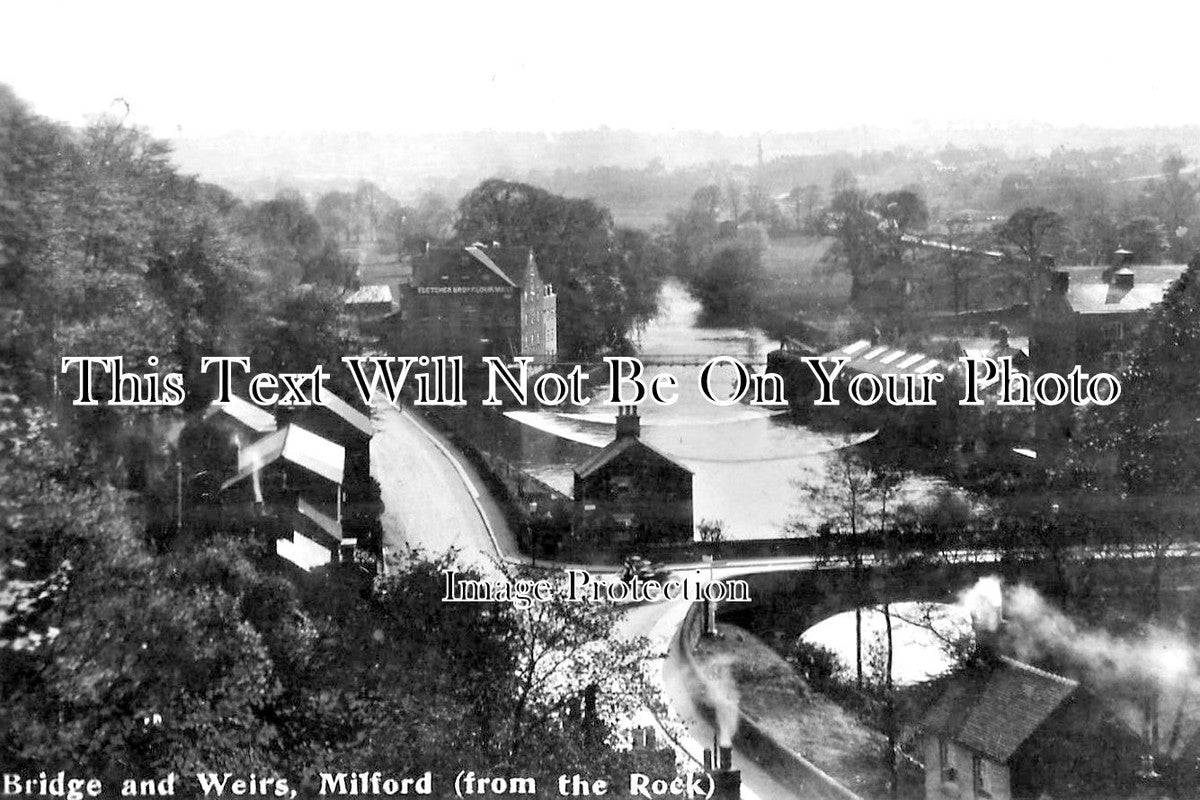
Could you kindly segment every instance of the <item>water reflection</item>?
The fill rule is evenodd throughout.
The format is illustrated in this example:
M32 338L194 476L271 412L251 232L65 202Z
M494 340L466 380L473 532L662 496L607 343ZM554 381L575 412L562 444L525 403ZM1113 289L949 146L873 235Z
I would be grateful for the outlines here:
M679 402L668 407L647 404L641 407L643 440L686 465L694 474L694 512L696 520L722 520L727 538L767 538L781 536L787 520L807 514L815 524L825 512L801 506L796 480L819 480L832 453L871 437L869 433L848 436L815 432L791 420L780 410L745 405L717 406L705 399L698 389L699 366L648 367L648 372L669 371L679 380ZM494 448L541 480L564 493L571 493L573 467L613 439L614 407L597 402L583 408L566 411L511 411L492 434ZM752 364L775 346L757 331L696 328L699 305L678 282L670 281L662 289L659 315L642 331L638 339L639 353L658 356L678 354L731 355ZM730 386L736 374L731 366L716 368L712 384L718 388Z
M960 606L932 603L903 602L890 605L893 636L893 680L898 685L911 685L942 674L954 665L948 643L972 636L970 615ZM806 642L824 647L836 654L841 664L843 678L849 680L855 678L856 650L855 613L851 611L830 617L805 631L801 638ZM879 608L865 608L862 614L862 633L864 672L869 678L881 679L882 661L886 646L886 618Z

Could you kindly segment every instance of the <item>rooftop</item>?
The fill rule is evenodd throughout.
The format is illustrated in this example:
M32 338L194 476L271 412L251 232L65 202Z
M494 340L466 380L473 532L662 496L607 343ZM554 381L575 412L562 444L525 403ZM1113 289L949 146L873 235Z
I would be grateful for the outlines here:
M1113 268L1102 266L1080 266L1059 268L1070 276L1067 292L1067 300L1074 311L1081 314L1097 314L1128 313L1144 311L1162 302L1167 291L1188 267L1185 263L1164 265L1139 265L1115 270L1117 274L1132 275L1132 286L1121 286L1105 280L1105 271Z
M621 455L633 449L640 448L690 474L691 470L681 464L674 459L646 443L636 436L623 436L610 443L579 466L575 471L576 475L581 478L589 477Z
M488 246L478 243L466 247L456 248L433 248L414 260L413 285L426 286L438 285L455 273L474 273L482 277L491 277L494 283L512 288L524 287L527 266L533 258L532 249L522 246Z
M292 539L276 539L276 551L278 555L290 561L302 569L310 570L329 563L332 559L330 551L326 548L313 540L299 533L294 533Z
M374 432L373 425L369 417L332 392L324 389L321 395L323 399L322 405L341 419L351 425L370 439Z
M1079 685L1076 681L1044 671L1005 656L996 656L971 665L949 679L945 690L923 716L922 729L940 734L998 763L1006 763L1016 751L1072 694Z
M289 424L284 428L266 436L241 450L238 457L238 473L223 484L223 490L279 460L291 462L340 486L343 479L345 452L341 445L331 442L294 424Z
M881 376L891 374L923 374L929 372L946 372L946 366L937 358L918 352L912 352L886 345L874 345L868 340L860 340L824 354L822 358L844 357L850 359L845 368L855 372L866 372Z
M380 304L384 303L391 304L393 300L391 285L381 284L369 284L361 287L348 296L344 301L346 305L375 304Z
M220 404L215 401L206 409L203 416L206 420L218 414L228 416L253 431L262 434L273 432L277 430L276 419L272 413L231 393L229 403Z

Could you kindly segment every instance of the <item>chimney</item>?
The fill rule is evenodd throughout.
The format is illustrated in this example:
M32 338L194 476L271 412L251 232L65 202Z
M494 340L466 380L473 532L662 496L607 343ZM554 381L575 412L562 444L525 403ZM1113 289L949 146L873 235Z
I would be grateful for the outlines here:
M1128 290L1133 288L1135 281L1135 274L1133 270L1128 267L1122 267L1114 272L1111 279L1111 286L1121 289Z
M1070 273L1063 271L1056 271L1051 276L1051 282L1050 287L1051 293L1060 296L1065 296L1068 292L1070 280Z
M616 422L616 438L619 439L626 437L638 438L640 434L640 418L635 405L619 406Z
M1009 347L1009 331L1007 327L999 327L996 338L998 342L998 347Z
M732 768L732 746L720 745L714 740L714 749L705 748L703 752L703 764L712 782L712 790L709 800L740 800L741 772Z
M1054 255L1046 255L1044 254L1039 256L1039 262L1042 267L1049 269L1053 269L1056 265L1056 261Z
M1000 587L999 604L996 608L974 608L971 612L971 621L975 642L972 658L981 661L993 661L1000 653L1001 645L1005 632L1006 621L1004 615L1004 602L1003 587Z
M1115 251L1114 252L1114 259L1113 263L1118 267L1131 265L1134 253L1122 247Z

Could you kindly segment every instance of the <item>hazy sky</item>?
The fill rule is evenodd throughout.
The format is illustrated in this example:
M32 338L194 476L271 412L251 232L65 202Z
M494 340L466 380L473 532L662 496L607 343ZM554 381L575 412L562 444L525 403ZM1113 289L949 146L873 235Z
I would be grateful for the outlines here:
M1008 1L986 3L857 2L725 3L590 2L388 3L115 3L62 3L7 0L0 25L0 78L43 115L76 124L122 97L132 106L132 120L161 136L197 136L221 132L347 131L568 130L601 126L646 130L701 129L729 132L800 131L862 124L950 127L993 120L1112 126L1198 123L1196 49L1200 3Z

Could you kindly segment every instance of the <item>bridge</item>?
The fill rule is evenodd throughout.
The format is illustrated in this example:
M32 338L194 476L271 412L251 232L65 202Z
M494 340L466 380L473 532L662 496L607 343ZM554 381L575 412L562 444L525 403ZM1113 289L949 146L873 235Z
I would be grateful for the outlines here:
M785 619L800 632L832 616L861 607L904 602L956 603L958 594L983 576L996 575L1008 584L1025 583L1055 601L1081 591L1090 599L1121 595L1133 600L1150 601L1146 589L1156 571L1164 597L1189 595L1199 588L1196 580L1200 575L1200 545L1188 541L1160 550L1150 547L1080 547L1067 550L1057 559L1033 552L966 549L943 554L940 558L917 557L893 559L866 553L859 566L846 557L779 558L718 564L715 571L717 578L739 576L750 582L752 602L726 605L721 616L752 631ZM1119 573L1123 580L1111 585L1104 581ZM1079 588L1065 585L1067 578L1078 578Z

